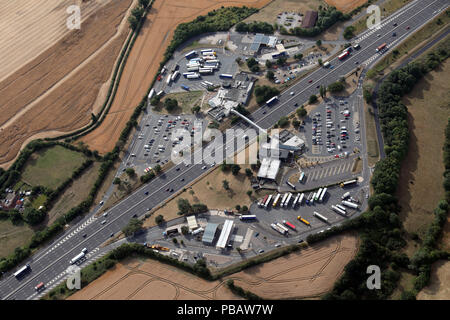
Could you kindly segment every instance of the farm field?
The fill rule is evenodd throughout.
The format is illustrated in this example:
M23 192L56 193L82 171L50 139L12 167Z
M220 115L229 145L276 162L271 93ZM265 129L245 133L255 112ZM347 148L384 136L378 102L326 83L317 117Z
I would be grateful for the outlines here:
M146 93L159 67L159 63L163 60L163 55L172 37L174 30L179 23L191 21L196 17L223 6L240 6L244 5L259 8L267 4L271 0L241 0L237 1L215 0L197 0L194 4L187 6L184 0L156 0L148 15L146 20L130 54L122 75L115 99L108 114L100 126L96 130L81 138L89 147L103 153L110 151L118 140L121 131L131 116L135 108Z
M32 155L25 166L21 179L29 185L34 186L40 185L48 188L55 189L63 182L72 175L72 174L85 160L85 156L81 153L73 151L57 145L57 146L44 149L37 152Z
M29 242L34 234L34 232L26 223L22 223L19 225L13 225L10 220L0 220L0 257L5 257L12 253L13 253L14 249L23 245Z
M266 299L280 299L315 298L329 291L342 272L344 267L355 254L358 247L358 238L352 235L340 235L299 251L253 267L226 277L221 281L206 281L191 274L168 265L152 260L128 259L116 266L83 289L68 298L70 300L96 300L143 299L147 300L166 299L176 300L181 299L191 300L208 299L236 300L240 298L230 292L226 285L228 279L233 279L235 284L253 292Z
M402 100L408 108L409 113L408 122L411 134L410 135L409 151L407 158L403 161L400 176L400 181L397 196L402 209L400 216L406 231L422 236L434 216L433 211L439 201L444 195L442 175L444 171L443 156L444 133L447 119L450 115L450 85L446 76L450 71L450 62L446 61L437 71L430 72L415 86L413 91Z
M108 1L92 0L92 3L99 3L96 10L82 22L81 29L72 31L28 62L24 61L16 71L0 82L0 133L0 165L7 168L16 157L19 151L25 144L33 139L54 136L81 128L91 122L91 113L96 111L103 102L104 89L111 75L114 63L129 31L125 16L133 0ZM35 30L33 25L28 26L23 22L24 27L20 29L22 35L25 27ZM68 1L64 1L61 5L64 12ZM14 5L4 9L14 10ZM40 10L29 14L38 15ZM58 1L46 1L46 3L54 3Z

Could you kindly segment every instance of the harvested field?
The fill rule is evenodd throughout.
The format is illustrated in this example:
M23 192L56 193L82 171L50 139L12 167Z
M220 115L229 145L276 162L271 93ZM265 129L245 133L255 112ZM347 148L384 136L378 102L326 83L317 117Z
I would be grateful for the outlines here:
M450 300L450 261L445 261L441 260L433 264L432 266L430 282L428 286L421 290L417 296L417 300Z
M351 235L340 235L326 240L299 251L266 263L261 266L256 266L232 275L228 277L234 280L235 284L258 295L264 299L286 299L311 298L320 296L331 290L335 282L341 275L345 266L355 255L358 249L358 237Z
M271 0L241 0L237 1L215 0L197 0L194 4L187 6L185 0L156 0L138 37L131 52L123 72L116 96L109 113L98 128L81 139L90 147L102 153L110 151L114 146L118 139L122 130L136 107L146 92L156 74L166 48L170 42L174 31L177 25L183 22L189 22L197 17L222 6L240 6L245 5L260 8Z
M340 11L345 12L343 13L348 13L367 2L367 0L325 0L326 3L337 8Z
M443 198L444 193L443 186L443 175L444 170L442 149L444 142L444 133L447 119L450 115L450 84L446 75L450 72L450 62L447 61L441 68L426 75L414 88L413 92L405 97L403 101L408 108L408 121L410 132L409 150L407 158L403 161L400 176L400 181L397 196L402 209L400 217L406 230L411 233L413 232L422 235L434 217L433 211L439 200Z
M117 264L112 270L107 272L99 278L67 299L72 300L171 300L209 300L213 299L230 300L238 300L240 298L229 291L224 282L216 281L211 282L201 279L196 276L168 265L152 260L127 259L124 263Z
M227 277L220 281L209 282L174 267L152 260L129 259L118 265L80 291L68 298L70 300L144 299L150 300L163 299L180 300L213 299L234 300L241 299L230 292L226 285L227 279L233 279L235 284L242 287L267 299L281 299L312 298L322 295L331 289L334 283L343 271L344 267L355 254L358 247L358 238L350 235L341 235L329 239L300 251L245 270Z
M0 94L2 98L0 102L0 164L4 167L8 166L15 158L21 147L32 139L47 136L54 136L78 129L90 123L92 112L98 108L94 105L102 103L97 98L101 89L110 77L116 59L129 31L125 17L133 0L110 1L91 0L102 4L83 22L80 30L75 30L66 35L59 41L3 80L0 84Z
M0 58L0 81L1 81L59 40L66 34L70 32L66 25L66 20L70 15L66 13L66 8L75 4L80 6L82 23L93 13L101 7L105 2L104 0L93 0L89 1L75 0L58 0L36 1L28 1L26 4L22 1L0 0L0 30L2 30Z

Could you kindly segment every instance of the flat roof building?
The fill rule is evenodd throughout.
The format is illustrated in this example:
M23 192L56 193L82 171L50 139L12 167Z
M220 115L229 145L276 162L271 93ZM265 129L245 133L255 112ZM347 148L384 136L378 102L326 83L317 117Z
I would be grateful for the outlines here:
M186 217L188 224L189 230L191 231L197 228L198 226L195 215L190 216Z
M279 159L263 158L261 162L261 165L257 176L258 178L263 179L275 180L276 177L279 171L281 162Z
M257 54L260 48L262 44L263 45L271 47L275 47L275 46L277 42L277 37L271 36L267 36L263 34L259 33L257 33L254 38L249 50L251 54Z
M217 243L216 248L220 249L224 249L225 248L229 237L232 230L233 224L234 223L233 220L225 220L225 222L221 233L219 237L219 239Z

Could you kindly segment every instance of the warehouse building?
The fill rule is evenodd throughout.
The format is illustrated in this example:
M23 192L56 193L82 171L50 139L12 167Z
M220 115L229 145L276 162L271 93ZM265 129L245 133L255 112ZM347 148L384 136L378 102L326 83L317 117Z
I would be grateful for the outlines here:
M217 249L224 249L226 246L231 232L233 228L233 220L225 220L223 228L219 237L219 239L216 246Z
M208 223L206 227L202 238L202 242L207 245L212 245L214 241L216 234L218 226L218 224L212 223Z

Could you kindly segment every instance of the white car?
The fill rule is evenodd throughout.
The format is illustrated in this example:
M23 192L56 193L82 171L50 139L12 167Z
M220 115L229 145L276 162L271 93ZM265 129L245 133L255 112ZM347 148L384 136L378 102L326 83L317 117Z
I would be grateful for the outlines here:
M294 95L294 92L292 91L291 90L290 95Z
M204 170L208 167L205 166L203 166L202 169Z

